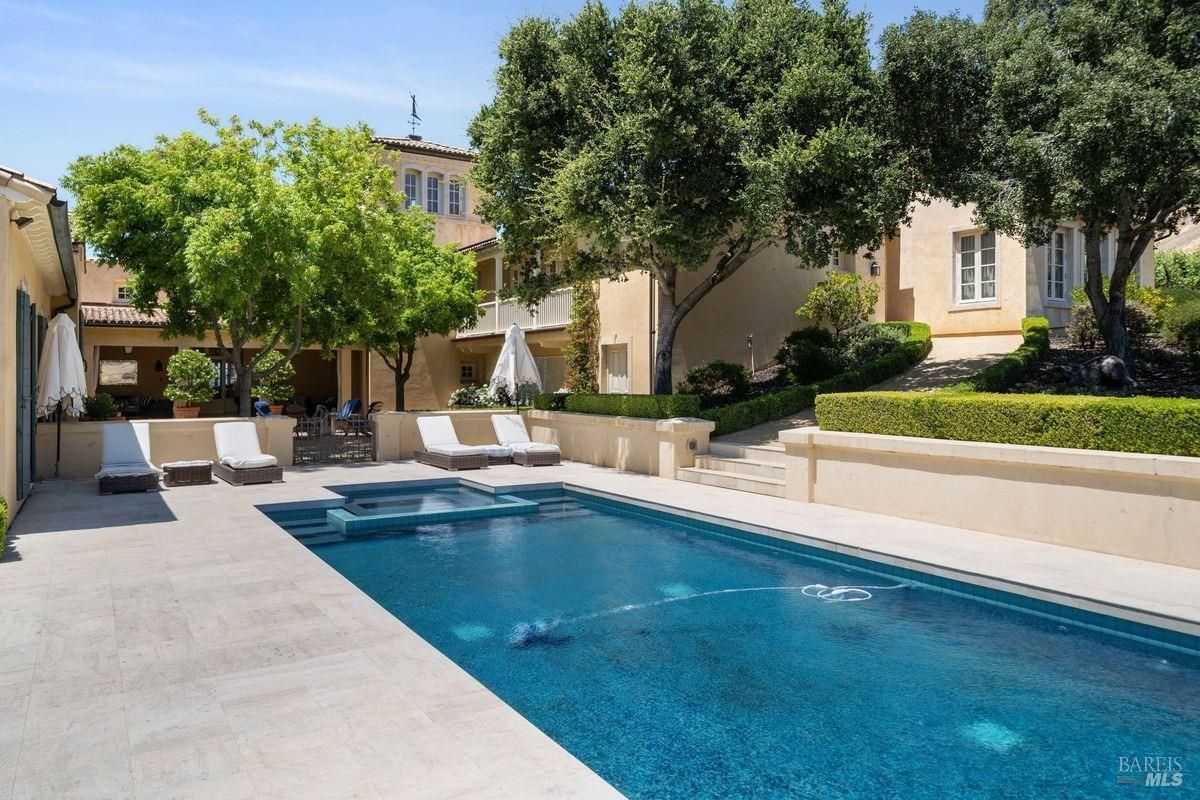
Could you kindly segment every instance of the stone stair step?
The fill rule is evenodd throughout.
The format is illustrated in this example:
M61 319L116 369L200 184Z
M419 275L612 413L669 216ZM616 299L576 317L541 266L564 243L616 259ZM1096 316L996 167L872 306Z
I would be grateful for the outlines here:
M696 456L696 466L704 469L734 473L752 477L761 477L777 479L785 479L785 465L774 461L765 461L748 458L731 458L708 455Z
M765 445L751 445L712 441L709 445L708 455L723 458L739 458L780 463L784 463L787 455L781 442L775 442Z
M676 473L677 479L689 482L770 496L783 497L786 493L786 482L781 479L762 477L754 477L734 472L693 467L680 467Z

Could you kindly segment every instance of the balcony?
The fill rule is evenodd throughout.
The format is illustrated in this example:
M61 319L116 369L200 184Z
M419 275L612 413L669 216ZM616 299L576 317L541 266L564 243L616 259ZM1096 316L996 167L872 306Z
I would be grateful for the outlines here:
M503 334L514 321L525 331L549 329L563 327L568 323L572 301L572 289L568 287L554 291L541 301L532 311L524 306L512 301L491 301L480 304L481 316L473 327L461 329L456 338L474 337Z

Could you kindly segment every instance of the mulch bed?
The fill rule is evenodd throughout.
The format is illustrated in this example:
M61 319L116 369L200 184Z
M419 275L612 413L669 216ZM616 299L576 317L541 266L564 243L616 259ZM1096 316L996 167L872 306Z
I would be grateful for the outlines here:
M1128 394L1150 396L1200 398L1200 368L1184 354L1154 340L1151 346L1135 353L1137 387L1131 392L1069 385L1064 379L1064 372L1104 353L1103 349L1090 349L1074 346L1062 335L1052 337L1049 351L1024 380L1009 390L1014 393L1096 394L1120 396Z

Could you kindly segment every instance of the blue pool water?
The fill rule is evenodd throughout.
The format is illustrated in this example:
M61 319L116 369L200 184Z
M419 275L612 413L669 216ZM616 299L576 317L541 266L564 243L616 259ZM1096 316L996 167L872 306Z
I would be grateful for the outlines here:
M310 545L313 551L625 794L633 798L848 798L1125 798L1160 791L1163 797L1195 797L1200 765L1200 658L1044 619L908 582L908 586L837 592L843 586L893 587L907 582L776 548L768 537L726 536L569 497L543 497L539 514L467 521ZM1181 756L1185 786L1158 790L1117 784L1120 757Z

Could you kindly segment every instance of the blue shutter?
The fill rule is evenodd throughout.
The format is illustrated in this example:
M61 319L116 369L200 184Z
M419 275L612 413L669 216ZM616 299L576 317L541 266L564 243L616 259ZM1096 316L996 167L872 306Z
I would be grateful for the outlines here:
M17 499L22 500L30 494L32 480L30 472L32 438L30 429L33 410L31 391L33 381L30 367L32 362L31 319L29 296L24 290L18 290L16 319L17 331L17 383L16 456Z

